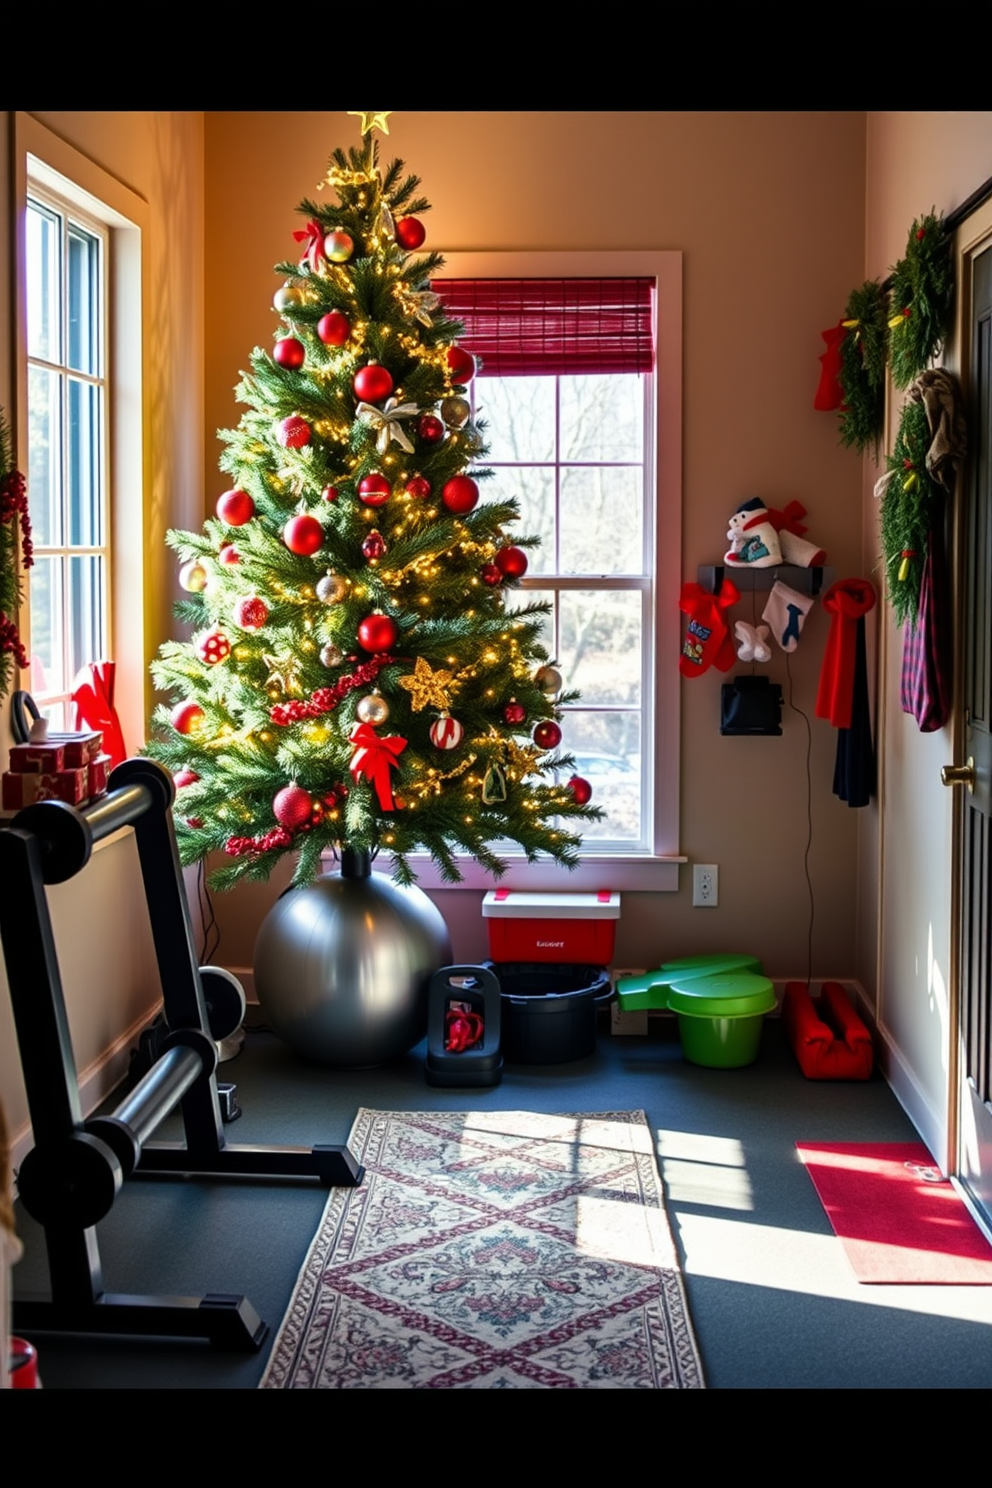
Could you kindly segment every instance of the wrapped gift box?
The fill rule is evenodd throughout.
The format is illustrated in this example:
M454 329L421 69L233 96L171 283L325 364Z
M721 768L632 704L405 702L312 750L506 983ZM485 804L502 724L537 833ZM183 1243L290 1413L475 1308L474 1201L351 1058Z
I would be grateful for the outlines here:
M57 799L74 806L83 805L89 798L88 766L72 769L64 769L50 772L34 771L6 771L2 778L2 804L4 810L15 811L39 801Z

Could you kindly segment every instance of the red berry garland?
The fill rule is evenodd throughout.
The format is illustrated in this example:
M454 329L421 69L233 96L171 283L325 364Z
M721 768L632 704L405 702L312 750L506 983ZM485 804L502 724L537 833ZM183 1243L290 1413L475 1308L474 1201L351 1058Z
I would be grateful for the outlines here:
M334 710L343 698L355 689L363 687L374 681L382 667L390 663L392 658L385 654L376 656L356 668L354 673L342 677L331 687L317 689L308 702L293 700L285 704L277 704L270 710L270 719L278 726L288 726L294 723L317 717Z

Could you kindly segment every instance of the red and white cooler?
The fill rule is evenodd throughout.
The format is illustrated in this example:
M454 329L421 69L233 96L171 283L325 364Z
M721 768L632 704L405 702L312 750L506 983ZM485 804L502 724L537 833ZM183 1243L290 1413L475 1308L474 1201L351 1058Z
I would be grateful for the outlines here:
M580 963L607 967L612 962L617 921L620 915L620 893L607 891L584 893L549 892L543 893L497 889L488 892L483 901L483 916L488 922L490 957L497 962L535 962Z

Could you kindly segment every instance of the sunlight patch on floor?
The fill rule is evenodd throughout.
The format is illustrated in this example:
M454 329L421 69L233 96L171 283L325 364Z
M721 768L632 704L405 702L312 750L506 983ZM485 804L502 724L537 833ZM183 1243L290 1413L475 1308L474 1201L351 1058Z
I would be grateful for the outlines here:
M992 1325L992 1287L957 1287L878 1285L858 1284L835 1237L678 1211L673 1203L673 1217L678 1225L686 1255L685 1274L763 1287Z
M737 1139L705 1135L691 1132L664 1130L658 1133L658 1152L670 1201L750 1212L754 1207L753 1193L742 1145Z

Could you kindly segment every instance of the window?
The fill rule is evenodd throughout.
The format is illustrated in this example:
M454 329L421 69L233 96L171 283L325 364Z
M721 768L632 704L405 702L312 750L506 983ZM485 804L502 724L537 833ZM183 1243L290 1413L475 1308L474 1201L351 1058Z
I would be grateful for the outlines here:
M471 315L454 292L444 294L454 314L476 326L466 331L465 346L482 354L487 367L469 386L475 407L487 423L490 448L484 464L495 473L485 490L519 499L522 531L542 536L518 595L526 599L546 598L552 606L544 644L559 663L567 689L579 689L581 701L563 710L564 745L594 789L594 802L606 810L606 820L584 832L583 864L573 875L555 867L512 866L505 882L536 887L677 888L679 697L678 675L681 502L681 258L680 254L448 255L442 281L473 281L480 289ZM501 282L558 279L650 283L651 313L656 314L657 361L652 373L642 334L628 368L612 334L620 318L632 319L629 301L612 317L591 303L581 313L593 333L582 346L561 349L568 340L522 316L508 376L491 334ZM481 883L469 870L466 883ZM491 294L478 282L493 281Z
M30 631L31 685L36 701L59 728L70 724L68 701L76 672L87 662L106 656L109 636L106 312L108 232L101 224L78 213L64 200L31 184L26 213L28 449L28 486L35 545L35 565L30 577Z
M77 670L85 663L110 657L117 663L116 706L129 750L141 746L151 701L145 640L147 534L150 526L145 493L146 349L142 339L146 287L147 203L24 111L14 114L14 157L18 370L15 425L18 465L25 472L35 541L35 564L26 577L27 600L20 629L33 665L20 680L57 724L72 722L67 702Z

